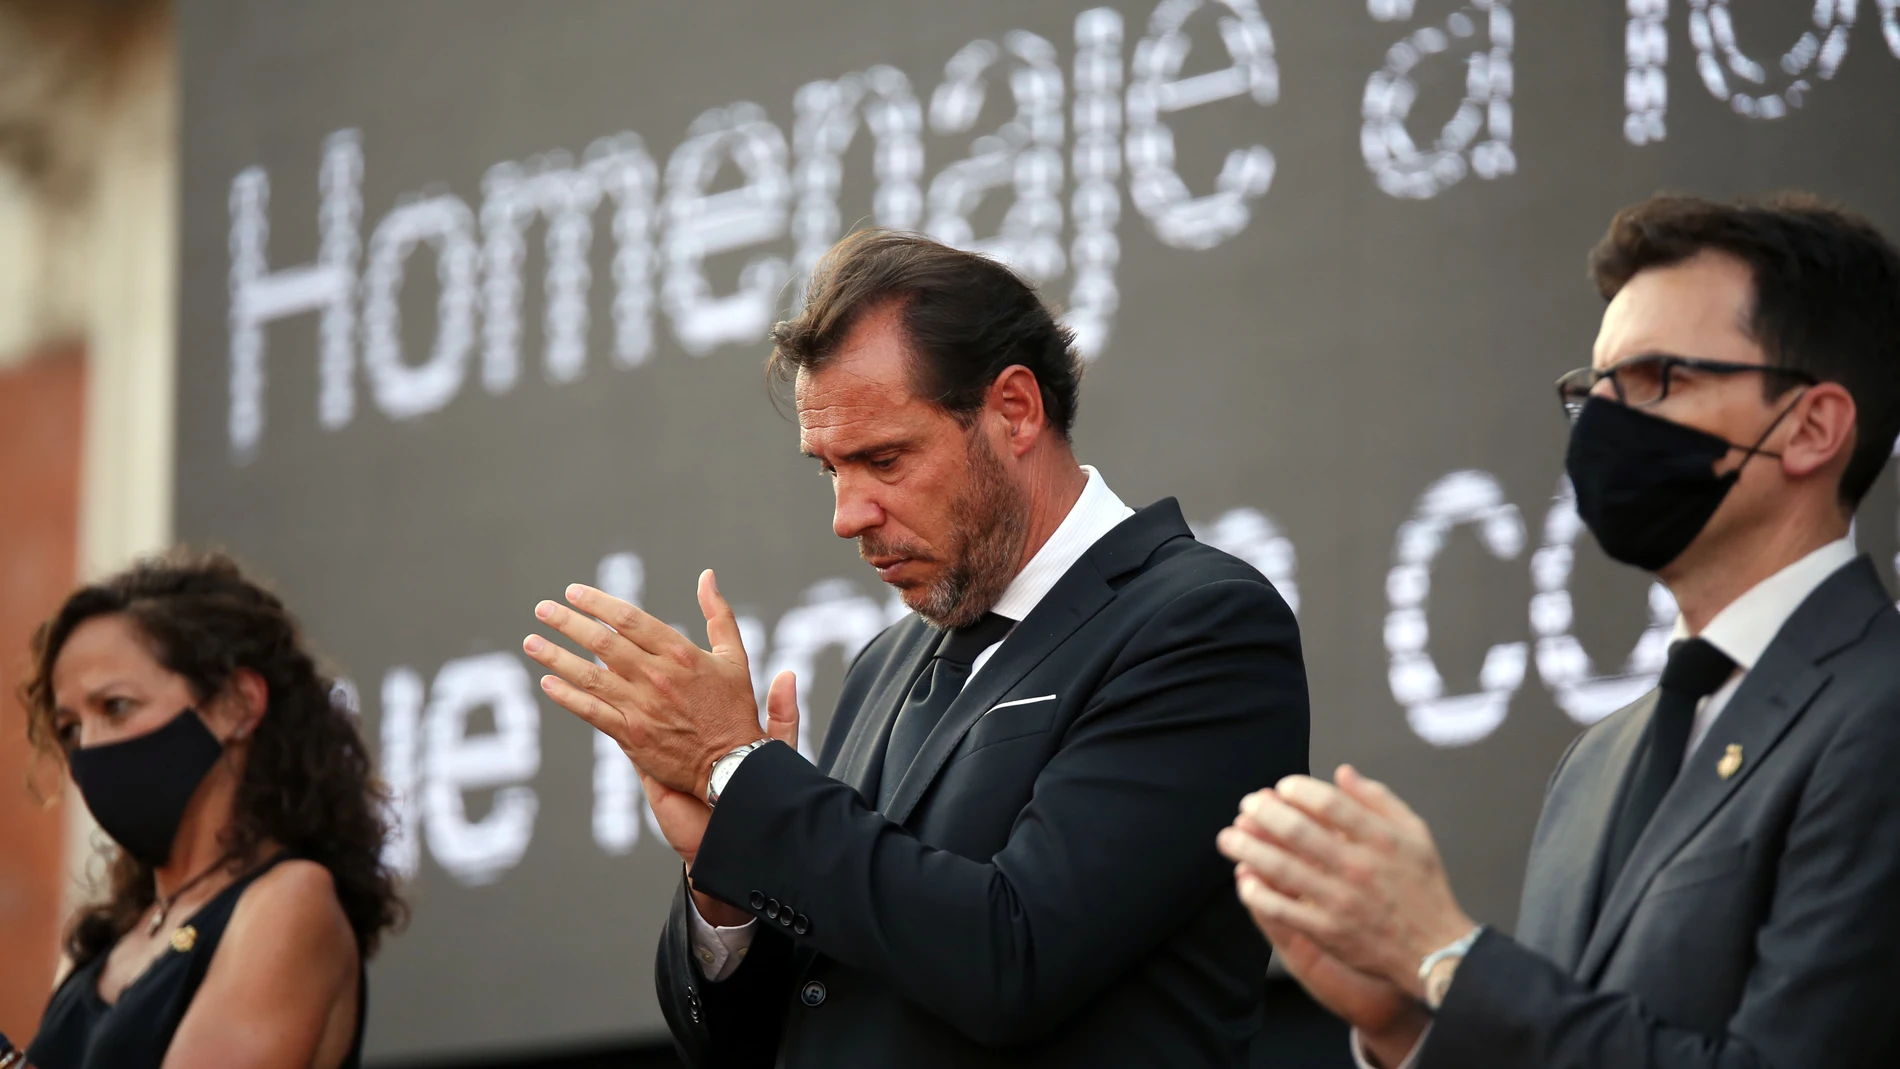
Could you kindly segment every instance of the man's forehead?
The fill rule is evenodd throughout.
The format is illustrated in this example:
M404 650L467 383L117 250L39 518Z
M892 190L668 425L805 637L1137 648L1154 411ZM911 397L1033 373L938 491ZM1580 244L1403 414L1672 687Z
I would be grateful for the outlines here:
M794 381L795 403L803 441L809 451L815 439L853 438L885 433L919 418L926 406L912 391L907 356L878 322L867 322L851 332L836 354L814 370L801 368Z
M836 406L868 406L888 408L902 405L912 398L908 383L900 368L896 374L883 374L884 369L871 362L842 354L815 370L800 369L794 381L795 402L801 417L809 410L814 411Z
M1762 362L1763 355L1749 333L1749 316L1753 299L1753 282L1748 266L1739 260L1719 253L1703 253L1675 264L1643 269L1628 281L1606 308L1593 353L1594 366L1605 367L1637 355L1656 353L1743 362Z
M795 381L795 402L801 429L832 427L876 418L905 408L914 398L901 376L895 381L863 373L864 369L849 364L829 363L816 372L800 370Z
M894 412L888 407L866 404L832 403L808 406L801 404L799 411L800 436L801 444L807 452L816 452L825 447L848 447L850 443L864 438L877 436L895 428L898 421Z

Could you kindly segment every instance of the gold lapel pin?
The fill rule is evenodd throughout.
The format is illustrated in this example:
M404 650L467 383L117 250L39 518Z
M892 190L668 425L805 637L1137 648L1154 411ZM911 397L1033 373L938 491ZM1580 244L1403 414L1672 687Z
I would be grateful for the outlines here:
M1719 776L1724 780L1728 780L1741 768L1744 759L1742 746L1738 744L1729 744L1724 754L1719 760L1716 767Z
M181 954L191 951L195 944L197 933L194 926L187 925L175 930L171 935L170 942L173 949Z

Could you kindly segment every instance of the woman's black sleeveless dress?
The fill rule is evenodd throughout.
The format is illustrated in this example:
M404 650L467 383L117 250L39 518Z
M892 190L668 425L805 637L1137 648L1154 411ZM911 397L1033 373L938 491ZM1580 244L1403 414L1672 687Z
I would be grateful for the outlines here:
M98 978L110 951L101 954L69 975L52 996L38 1033L27 1051L27 1063L37 1069L159 1069L175 1032L205 976L240 896L253 881L287 858L280 856L228 886L173 931L192 930L194 938L178 940L125 988L115 1003L106 1004L97 993ZM366 979L359 964L358 1009L354 1041L341 1069L359 1069L366 1011Z

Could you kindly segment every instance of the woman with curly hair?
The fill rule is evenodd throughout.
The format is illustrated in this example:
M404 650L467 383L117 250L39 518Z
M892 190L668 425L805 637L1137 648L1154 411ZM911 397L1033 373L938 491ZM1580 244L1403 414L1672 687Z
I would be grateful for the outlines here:
M99 825L118 845L109 855L109 896L80 910L67 935L61 977L27 1057L35 1069L174 1069L179 1066L352 1068L359 1064L366 1005L364 963L403 910L391 874L379 861L386 829L370 756L351 713L332 702L331 685L302 645L297 625L278 598L245 578L228 557L174 554L77 590L34 635L32 674L20 690L29 710L28 735L38 752L63 763Z

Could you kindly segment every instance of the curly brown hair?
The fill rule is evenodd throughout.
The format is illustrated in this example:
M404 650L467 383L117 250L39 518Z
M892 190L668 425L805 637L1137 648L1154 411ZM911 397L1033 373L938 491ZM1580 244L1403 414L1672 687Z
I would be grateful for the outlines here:
M239 668L256 672L267 683L268 711L255 728L235 802L234 820L221 842L239 863L255 863L267 841L327 868L364 959L374 953L381 933L400 924L405 915L394 875L380 860L388 828L384 815L388 791L373 775L373 762L353 714L332 700L333 684L304 647L297 623L278 597L246 578L233 560L222 554L195 555L182 550L139 562L120 574L76 590L37 630L32 641L33 671L18 690L28 712L27 737L39 754L65 759L54 725L53 665L78 625L96 616L121 615L136 624L160 665L186 680L199 703L221 694ZM153 871L122 850L110 863L108 898L81 908L65 938L65 950L80 965L111 948L154 900Z

